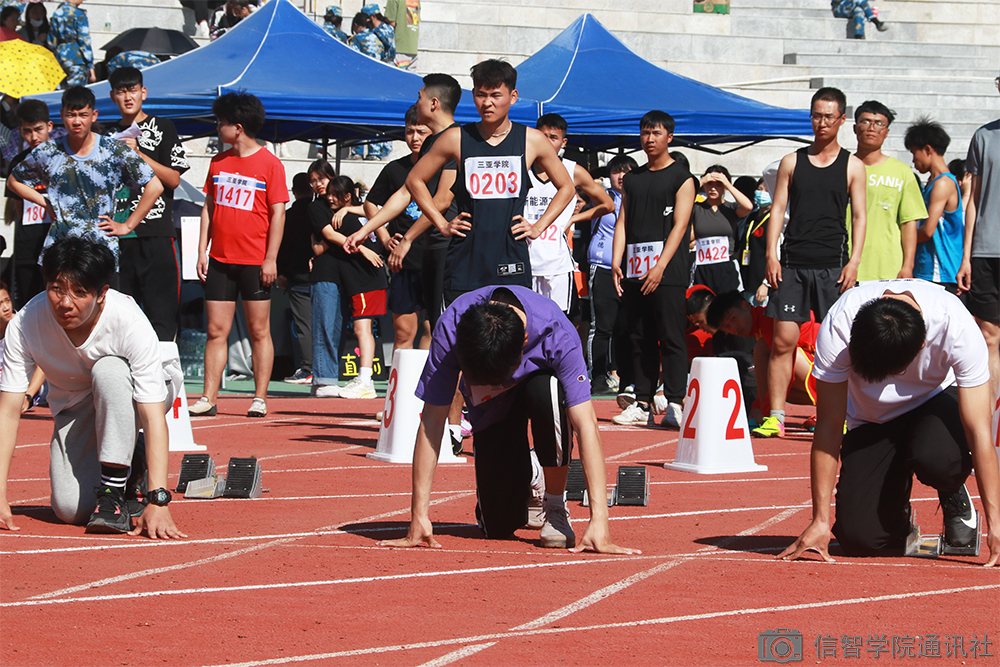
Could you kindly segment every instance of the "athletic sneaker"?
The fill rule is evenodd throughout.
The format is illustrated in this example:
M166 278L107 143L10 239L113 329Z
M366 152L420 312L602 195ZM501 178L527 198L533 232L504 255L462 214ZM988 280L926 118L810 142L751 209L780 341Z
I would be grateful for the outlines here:
M251 418L262 418L266 416L267 410L266 402L263 398L255 397L252 402L250 408L248 409L247 416Z
M194 405L189 407L189 416L215 416L217 413L217 406L210 403L206 397L202 396Z
M946 543L954 547L965 547L973 544L977 536L978 518L967 488L963 484L957 491L947 496L939 492L939 499L944 517L944 534Z
M817 415L813 415L807 418L803 424L803 426L807 431L811 432L815 432L816 425L817 421Z
M541 547L546 548L571 548L575 546L575 534L571 526L568 508L564 504L560 506L545 506L543 510L545 519L540 531Z
M298 368L292 376L285 377L283 381L287 383L303 385L312 383L312 373L303 369Z
M889 26L883 21L882 21L876 17L870 20L876 27L879 32L884 32L888 30Z
M466 417L465 413L463 412L460 425L462 439L467 438L472 436L473 432L473 428L470 421Z
M777 417L773 416L768 416L764 421L762 425L752 431L752 435L762 438L784 437L785 433L785 428L783 423L779 421Z
M604 381L609 389L617 393L620 385L620 381L619 377L607 372L604 377Z
M654 413L657 414L661 414L666 413L668 402L663 393L663 387L661 384L656 390L653 397Z
M636 402L636 398L635 394L634 385L627 385L624 389L620 390L617 396L617 403L619 408L623 410Z
M676 403L668 402L663 417L660 422L660 425L664 427L680 429L683 419L683 410L682 406Z
M650 412L642 407L637 403L633 403L625 408L620 414L612 418L613 423L620 425L648 425L650 417Z
M358 375L346 385L340 388L340 397L351 399L363 398L364 399L377 398L377 393L374 387L370 382L365 383Z
M322 398L335 398L340 397L340 387L337 385L317 385L312 392L314 396Z
M132 520L124 495L123 490L113 487L102 485L96 489L97 505L86 527L86 533L119 534L131 531L133 527Z

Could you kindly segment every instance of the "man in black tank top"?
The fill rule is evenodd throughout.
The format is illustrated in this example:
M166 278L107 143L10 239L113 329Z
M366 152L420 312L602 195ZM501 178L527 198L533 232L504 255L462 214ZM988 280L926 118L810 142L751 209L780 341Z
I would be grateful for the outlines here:
M423 213L447 236L451 236L444 277L446 303L460 294L489 285L514 284L530 288L531 272L526 239L536 239L576 196L572 180L550 144L540 131L509 121L508 110L517 98L515 69L507 62L487 59L472 68L474 102L482 120L462 127L446 130L416 164L407 179L407 187ZM522 218L524 201L530 184L527 171L536 161L558 189L547 210L533 226ZM434 206L427 183L450 159L458 163L458 177L453 188L460 214L449 223Z
M866 229L866 175L864 163L838 145L838 130L845 122L846 97L837 88L821 88L812 97L811 112L814 143L784 157L780 163L767 234L767 282L771 289L765 314L775 319L774 338L767 382L773 409L762 425L751 432L758 437L779 437L784 435L785 405L801 324L813 317L819 323L842 293L855 285ZM848 237L845 223L847 206L850 201L853 247L848 257ZM786 207L790 213L779 258L779 244Z

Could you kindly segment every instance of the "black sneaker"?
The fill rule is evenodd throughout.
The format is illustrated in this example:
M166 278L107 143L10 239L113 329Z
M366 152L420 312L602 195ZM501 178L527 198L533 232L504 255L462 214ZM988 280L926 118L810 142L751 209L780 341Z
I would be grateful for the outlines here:
M943 514L943 518L945 542L949 545L955 547L964 547L972 545L977 536L978 518L967 488L963 485L953 494L946 496L939 492L939 499Z
M463 440L460 436L456 437L452 431L451 436L452 450L454 455L457 456L461 455L463 451Z
M96 490L97 505L86 527L86 533L117 534L129 532L133 528L131 515L122 490L102 485Z

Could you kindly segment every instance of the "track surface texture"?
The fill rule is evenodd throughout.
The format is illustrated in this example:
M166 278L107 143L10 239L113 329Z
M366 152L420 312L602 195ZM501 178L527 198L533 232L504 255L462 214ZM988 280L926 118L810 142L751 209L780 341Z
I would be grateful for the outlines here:
M377 541L404 535L409 517L411 466L376 462L365 456L375 449L382 400L271 398L266 419L245 419L248 398L222 397L218 417L194 420L194 435L223 471L230 457L258 457L266 491L260 499L174 500L170 511L188 539L162 543L129 536L96 536L57 522L48 505L47 450L52 421L44 409L22 419L8 490L20 532L0 531L0 663L7 667L46 665L449 665L757 665L762 647L796 663L798 645L804 664L842 664L998 664L1000 628L1000 569L983 569L987 548L979 558L850 558L831 547L836 563L822 563L814 553L794 563L773 558L805 528L811 515L808 477L810 434L792 427L783 439L753 441L757 462L769 466L766 472L706 476L666 470L661 464L674 459L678 431L613 426L614 400L596 401L611 484L619 464L646 466L650 487L648 507L611 507L611 531L615 543L642 549L641 556L578 555L537 546L538 533L525 529L508 541L486 541L476 526L473 464L438 466L430 511L442 549L389 549ZM914 483L914 504L924 533L941 529L935 491ZM584 531L588 509L569 503L578 537ZM182 453L171 453L171 486L175 486ZM788 423L798 425L807 413L791 412ZM974 479L969 488L981 510Z

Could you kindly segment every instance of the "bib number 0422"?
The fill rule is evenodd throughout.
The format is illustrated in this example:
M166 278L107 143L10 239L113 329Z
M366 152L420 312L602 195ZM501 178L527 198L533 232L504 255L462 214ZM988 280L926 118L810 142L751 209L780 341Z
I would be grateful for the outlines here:
M722 394L724 399L729 397L730 393L735 394L735 403L726 427L725 440L743 440L745 432L743 428L736 428L736 421L742 406L742 396L739 384L736 380L730 379L724 384ZM682 438L696 438L696 428L691 425L697 410L701 392L698 378L691 379L687 394L688 399L692 401L691 408L683 427Z

